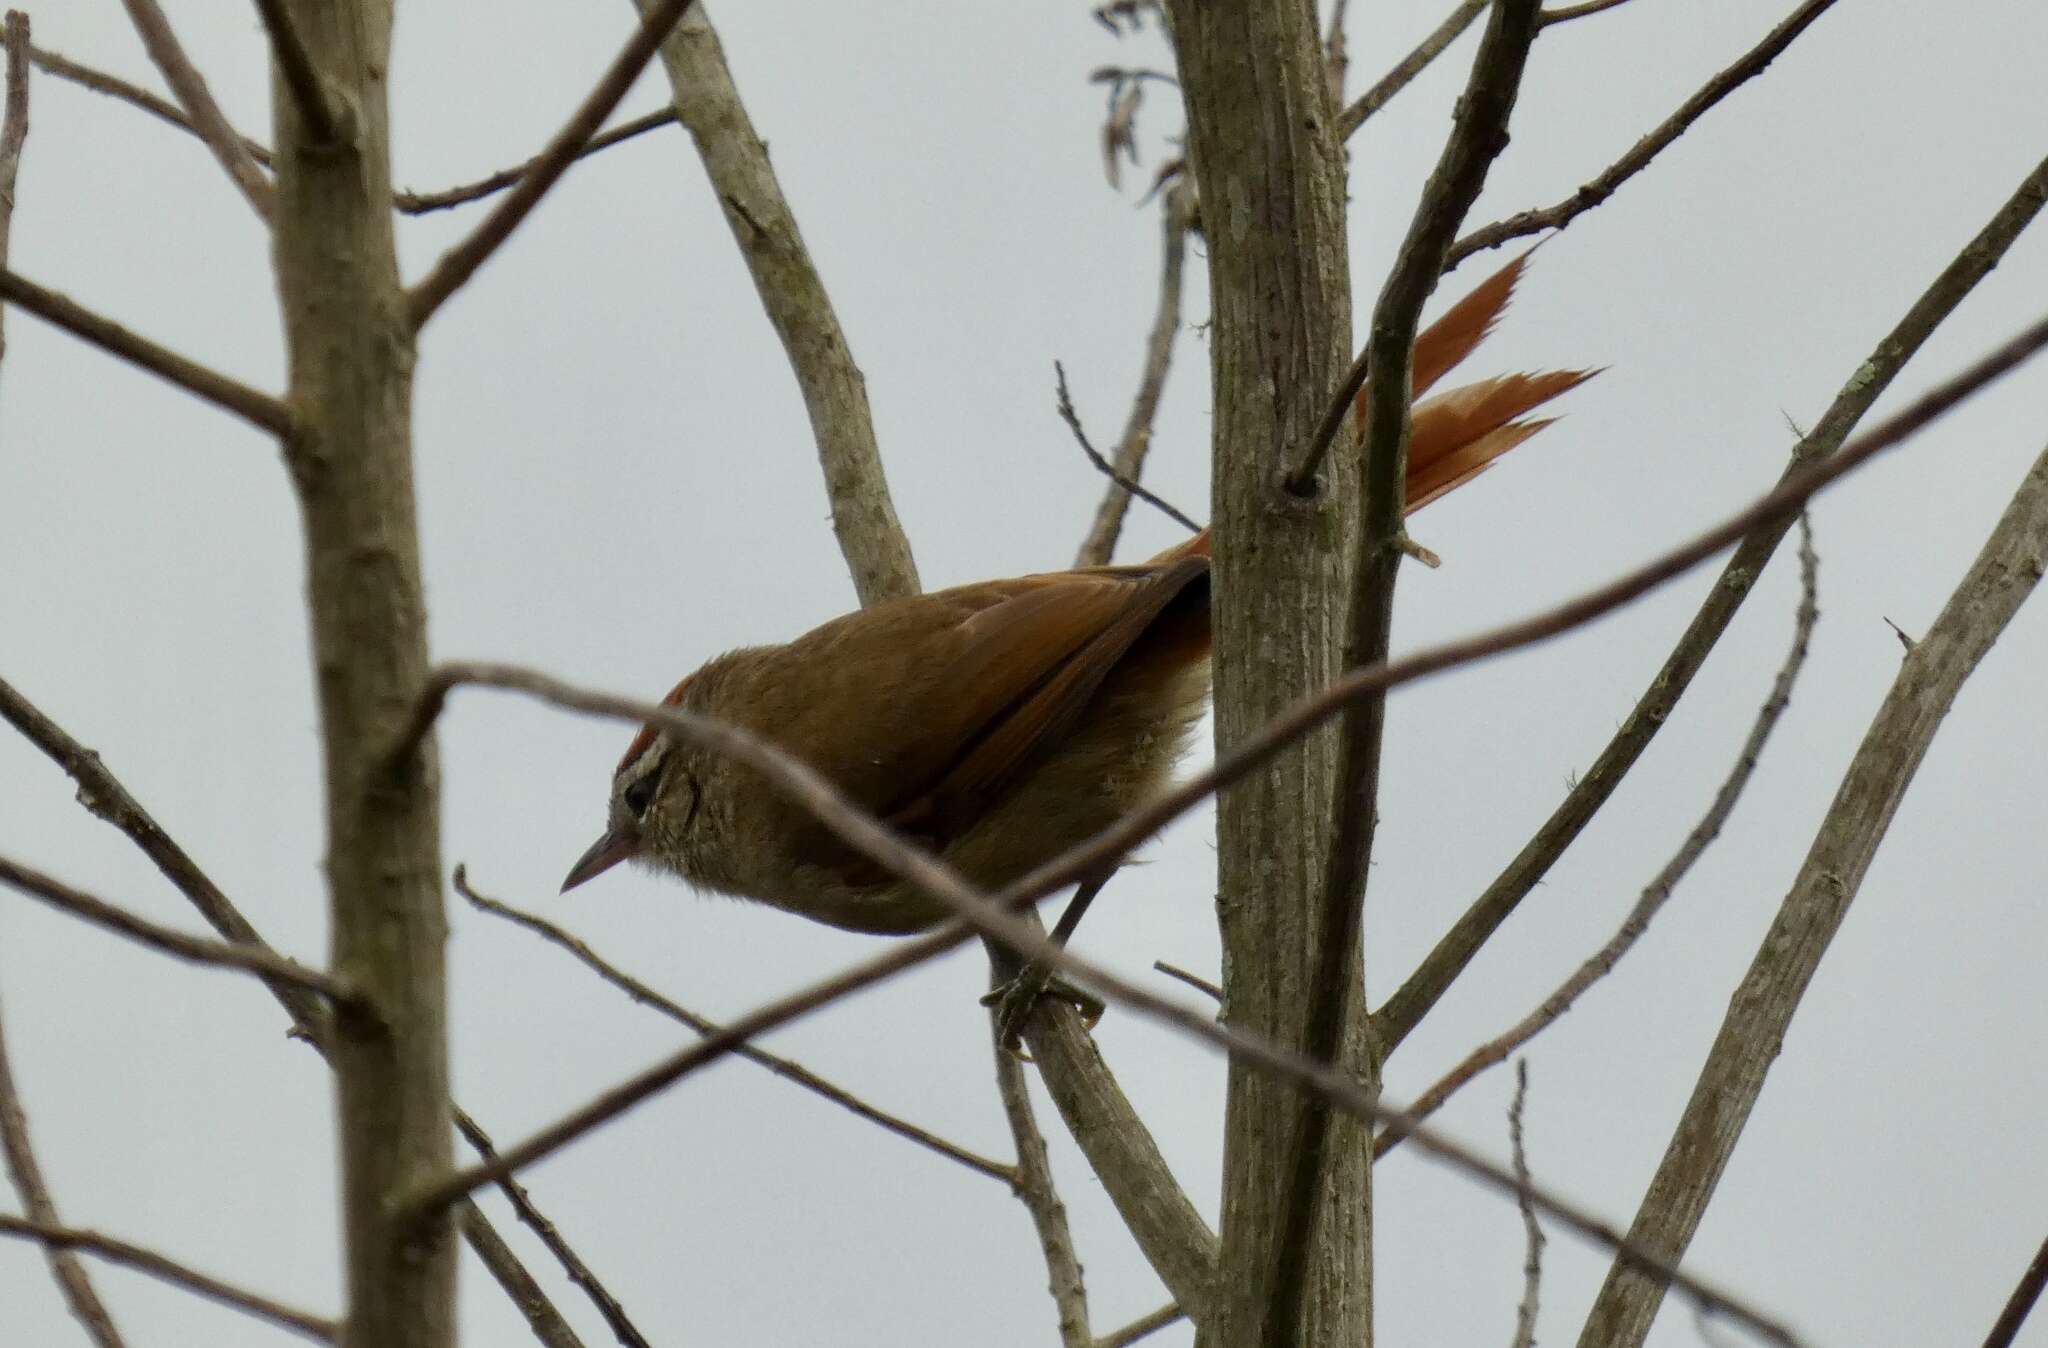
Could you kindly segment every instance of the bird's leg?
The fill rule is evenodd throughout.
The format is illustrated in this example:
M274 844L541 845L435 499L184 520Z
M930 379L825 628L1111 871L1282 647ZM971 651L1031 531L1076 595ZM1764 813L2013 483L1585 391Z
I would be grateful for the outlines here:
M1013 951L990 944L992 966L998 981L981 1000L983 1005L994 1007L999 1041L1005 1049L1016 1051L1025 1023L1041 997L1049 995L1072 1004L1092 1030L1106 1009L1101 999L1054 976L1051 964L1038 960L1020 963ZM1053 943L1064 948L1089 906L1115 872L1111 871L1081 883L1050 934Z

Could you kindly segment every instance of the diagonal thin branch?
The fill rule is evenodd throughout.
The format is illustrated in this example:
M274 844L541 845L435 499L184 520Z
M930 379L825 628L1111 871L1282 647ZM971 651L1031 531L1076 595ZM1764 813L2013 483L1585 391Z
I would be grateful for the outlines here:
M1395 582L1404 553L1405 483L1414 346L1422 308L1441 274L1443 253L1482 187L1491 164L1508 142L1508 126L1534 36L1539 0L1496 0L1438 164L1425 184L1394 265L1373 310L1367 347L1369 385L1362 514L1338 669L1384 664L1389 657ZM1315 963L1309 982L1309 1012L1302 1042L1310 1059L1336 1068L1342 1060L1347 1028L1366 1019L1358 970L1367 879L1376 831L1386 704L1384 691L1352 702L1340 716L1330 837L1313 905ZM1275 1262L1274 1305L1289 1308L1267 1323L1291 1327L1300 1299L1324 1178L1331 1160L1332 1110L1314 1106L1303 1111L1287 1159L1287 1198ZM1310 447L1286 485L1300 493L1312 483L1328 440Z
M98 754L73 738L5 681L0 679L0 715L77 783L77 798L88 811L125 834L224 939L239 944L268 950L260 935L218 887L106 767ZM467 1200L457 1209L465 1239L547 1348L583 1348L581 1341L479 1207ZM265 977L266 985L294 1023L294 1032L324 1055L331 1028L327 1008L320 997L293 982Z
M1087 435L1073 404L1062 362L1055 360L1056 410L1087 458L1096 469L1111 479L1111 492L1136 497L1151 505L1192 532L1199 532L1201 527L1187 515L1122 472L1100 453Z
M1488 7L1492 0L1462 0L1435 30L1356 101L1344 108L1337 121L1336 130L1339 141L1347 140L1367 120L1394 98L1423 70L1453 44Z
M30 25L28 15L10 9L5 16L5 82L4 111L0 111L0 270L7 266L19 170L29 125L29 77ZM6 347L4 332L4 305L0 305L0 358L4 358Z
M1616 8L1629 2L1629 0L1583 0L1582 3L1561 6L1543 11L1539 16L1538 23L1539 30L1587 17Z
M914 557L889 493L863 376L771 163L738 92L717 35L700 4L670 31L660 50L676 113L689 131L769 321L782 344L804 402L822 470L835 535L861 604L918 593L919 581ZM637 8L651 18L668 0L636 0Z
M724 754L753 769L859 853L947 904L960 920L759 1007L732 1022L726 1030L648 1067L514 1145L496 1160L429 1181L393 1203L394 1221L428 1223L448 1204L550 1155L728 1054L739 1044L957 947L971 931L1028 959L1080 978L1148 1017L1228 1052L1234 1062L1295 1083L1361 1121L1381 1124L1400 1117L1344 1070L1309 1058L1255 1034L1170 1002L1082 958L1045 936L1042 926L1012 914L1032 893L1033 875L990 897L970 886L944 861L907 842L845 798L809 766L750 732L681 710L590 693L530 672L503 666L444 666L435 682L459 681L520 691L555 704L657 725L690 744ZM1589 1211L1542 1186L1520 1183L1508 1170L1425 1128L1412 1132L1413 1143L1473 1178L1509 1194L1527 1194L1540 1210L1617 1253L1628 1265L1685 1290L1702 1306L1748 1324L1776 1344L1797 1345L1798 1339L1779 1322L1688 1273L1643 1245L1622 1238ZM1077 1017L1037 1015L1026 1028L1031 1048L1040 1051L1044 1026L1078 1024Z
M1092 1348L1093 1342L1082 1264L1076 1249L1064 1205L1056 1187L1044 1137L1038 1126L1022 1061L1002 1042L1000 1006L991 1006L990 1016L997 1091L1017 1152L1015 1191L1031 1217L1047 1268L1048 1289L1055 1304L1061 1348ZM991 948L991 988L1001 988L1016 971L998 948Z
M403 191L394 193L394 206L404 214L423 215L476 201L517 185L539 163L538 155L514 167L498 171L472 183L426 193ZM647 132L676 123L676 112L671 108L648 113L621 123L592 138L575 156L579 160L635 138Z
M1472 232L1451 247L1445 264L1448 271L1472 254L1547 229L1564 229L1575 218L1604 201L1685 133L1702 115L1762 71L1833 4L1836 0L1806 0L1750 51L1708 81L1663 122L1646 134L1620 159L1568 197L1550 207L1528 210Z
M1516 1062L1516 1086L1508 1114L1513 1173L1525 1190L1517 1196L1525 1231L1524 1293L1517 1309L1517 1322L1510 1348L1534 1348L1545 1238L1525 1188L1531 1180L1524 1143L1523 1118L1528 1082L1527 1058Z
M1607 801L1650 744L1741 607L1793 521L1790 514L1765 518L1747 533L1633 711L1581 781L1374 1017L1377 1042L1390 1054L1438 1000ZM1827 461L1922 345L1997 264L2048 202L2048 158L2044 158L1932 282L1850 376L1810 433L1798 442L1781 486L1811 465Z
M51 1250L80 1250L99 1256L318 1341L331 1342L337 1338L336 1322L291 1308L269 1298L241 1289L181 1264L155 1251L94 1231L59 1226L0 1213L0 1235L35 1240Z
M1984 1348L2011 1348L2020 1330L2048 1284L2048 1240L2045 1240L2022 1276L1985 1341Z
M157 65L191 122L256 214L267 223L271 217L276 194L213 98L202 76L188 59L156 0L122 0L151 60Z
M1904 795L1945 717L1965 683L2041 579L2048 564L2048 450L2043 450L1936 621L1905 659L1853 759L1767 934L1735 993L1693 1092L1631 1227L1630 1240L1641 1246L1682 1259L1749 1118L1813 975L1854 899ZM1584 1326L1581 1348L1633 1348L1643 1342L1662 1300L1662 1289L1631 1270L1613 1266Z
M43 901L71 915L130 938L135 942L188 961L235 969L295 985L326 998L336 1006L364 1016L373 1013L353 992L328 974L304 966L265 947L206 940L143 919L8 858L0 857L0 883Z
M301 38L292 24L282 0L254 0L268 37L275 66L309 135L308 140L323 146L333 146L342 139L342 119L336 109L331 92L324 84Z
M567 170L631 87L692 0L653 0L647 15L592 90L503 201L477 227L471 235L442 255L427 275L407 293L408 318L415 330L422 328L435 311L497 250Z
M1744 791L1785 708L1807 656L1812 629L1817 619L1817 558L1812 547L1810 525L1804 512L1800 518L1801 594L1790 648L1732 768L1715 793L1705 813L1674 854L1647 885L1617 931L1530 1012L1497 1037L1477 1047L1410 1105L1406 1116L1417 1121L1430 1117L1454 1094L1482 1072L1503 1061L1562 1016L1595 983L1606 976L1632 948L1693 866L1718 836ZM1375 1160L1399 1145L1404 1133L1396 1126L1374 1140Z
M1180 329L1187 238L1193 210L1193 188L1184 178L1167 188L1162 201L1162 264L1158 306L1147 341L1139 385L1123 432L1106 468L1112 479L1076 558L1076 566L1105 565L1111 560L1124 522L1131 493L1124 484L1138 482L1151 445L1153 425L1163 393L1177 335ZM1333 18L1332 35L1341 35L1341 19Z
M292 415L284 402L216 372L132 332L60 294L43 288L0 266L0 298L13 303L93 345L171 383L277 436L289 435Z
M25 1115L7 1056L4 1028L0 1028L0 1149L15 1188L31 1221L45 1228L61 1227L60 1219L34 1152ZM95 1291L81 1261L69 1250L57 1245L45 1245L45 1253L58 1287L74 1316L98 1348L126 1348L109 1312Z
M1187 1317L1177 1304L1169 1303L1098 1339L1093 1348L1127 1348L1154 1333Z
M637 1003L651 1007L703 1037L721 1032L723 1026L677 1003L604 959L579 937L555 923L477 892L468 882L465 867L457 865L452 881L457 892L480 911L506 920L562 948L606 982L619 989ZM903 1138L1011 1187L1019 1182L1015 1168L979 1154L875 1106L795 1062L749 1044L736 1050L738 1055Z

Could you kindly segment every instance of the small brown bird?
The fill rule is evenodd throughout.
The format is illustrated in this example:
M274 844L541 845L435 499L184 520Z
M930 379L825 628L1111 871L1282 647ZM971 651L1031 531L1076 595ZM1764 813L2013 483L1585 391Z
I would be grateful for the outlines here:
M1210 689L1209 535L1206 531L1148 561L988 581L879 604L831 621L787 644L737 650L715 658L675 687L665 702L744 727L803 759L857 804L947 860L971 883L994 890L1101 830L1164 787L1204 708ZM946 906L874 866L750 770L646 728L628 748L613 777L607 831L568 872L564 891L634 857L707 889L752 899L848 930L889 935L925 931L950 916ZM1591 370L1502 375L1416 403L1406 479L1408 507L1416 510L1477 474L1550 421L1517 419L1594 374ZM1419 336L1413 361L1417 397L1477 347L1502 313L1526 259L1515 259ZM1057 936L1079 915L1071 908Z

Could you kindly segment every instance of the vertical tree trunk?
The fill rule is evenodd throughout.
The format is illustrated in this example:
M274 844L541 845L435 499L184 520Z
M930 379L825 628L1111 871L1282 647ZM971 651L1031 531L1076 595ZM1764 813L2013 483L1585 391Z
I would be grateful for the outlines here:
M368 997L377 1016L337 1016L333 1058L338 1080L349 1348L445 1348L454 1341L454 1263L448 1220L407 1230L389 1216L397 1196L448 1170L451 1149L436 761L431 743L396 771L381 764L423 682L428 665L410 446L410 384L415 350L394 253L385 84L391 21L391 0L294 0L290 14L314 62L347 109L340 144L313 144L283 86L273 90L279 158L275 250L289 351L291 400L298 423L288 449L305 519L309 607L324 746L333 971Z
M1169 0L1211 276L1213 330L1217 748L1224 752L1290 702L1328 683L1342 636L1350 552L1357 544L1359 474L1354 455L1333 454L1317 498L1295 498L1279 484L1286 462L1309 439L1351 355L1343 167L1312 3L1307 0ZM1234 1348L1278 1342L1363 1346L1371 1335L1369 1174L1366 1138L1349 1118L1335 1121L1300 1309L1274 1314L1275 1259L1303 1101L1298 1091L1255 1072L1232 1069L1227 1104L1220 1288L1204 1342ZM1221 797L1219 914L1229 1021L1303 1049L1317 947L1314 899L1323 876L1334 785L1335 739L1326 728ZM1359 952L1350 952L1345 1060L1369 1078Z

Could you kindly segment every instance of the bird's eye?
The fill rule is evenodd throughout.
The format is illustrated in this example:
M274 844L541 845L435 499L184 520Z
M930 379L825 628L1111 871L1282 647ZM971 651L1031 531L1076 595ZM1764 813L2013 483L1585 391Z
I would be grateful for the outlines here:
M636 819L644 819L657 791L661 774L658 770L641 777L626 788L622 798L626 806Z

